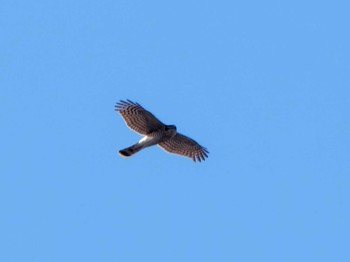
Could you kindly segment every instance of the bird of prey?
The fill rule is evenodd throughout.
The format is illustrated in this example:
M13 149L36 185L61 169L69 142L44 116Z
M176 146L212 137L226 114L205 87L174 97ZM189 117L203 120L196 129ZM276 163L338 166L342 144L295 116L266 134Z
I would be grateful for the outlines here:
M143 149L154 145L158 145L166 151L172 153L192 158L193 161L201 161L208 157L208 151L194 140L182 134L178 133L175 125L166 125L156 118L153 114L146 110L139 104L129 100L125 101L121 100L115 105L115 110L120 113L126 124L129 128L144 136L140 141L133 145L119 151L119 154L125 157L129 157L134 154Z

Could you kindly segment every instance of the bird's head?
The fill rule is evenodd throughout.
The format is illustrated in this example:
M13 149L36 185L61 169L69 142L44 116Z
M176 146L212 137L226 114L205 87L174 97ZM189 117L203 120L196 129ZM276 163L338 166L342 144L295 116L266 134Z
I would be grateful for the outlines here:
M171 130L172 130L176 131L177 129L175 125L166 125L165 129L166 131Z
M175 125L166 125L165 128L165 130L170 137L172 137L176 135L177 131L177 130Z

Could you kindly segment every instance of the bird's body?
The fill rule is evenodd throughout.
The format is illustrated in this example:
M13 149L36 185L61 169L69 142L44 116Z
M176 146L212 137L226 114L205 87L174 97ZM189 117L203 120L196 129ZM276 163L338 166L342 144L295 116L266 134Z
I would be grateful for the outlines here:
M185 136L178 133L175 125L166 125L157 119L153 114L146 110L140 105L129 100L117 102L116 109L121 115L129 128L145 136L137 143L127 148L120 150L119 152L123 157L128 157L147 147L158 145L168 152L178 154L192 158L194 161L199 160L197 161L205 160L205 158L209 152L195 141Z
M163 132L155 131L143 137L140 141L133 145L129 147L119 151L119 154L126 157L130 156L134 154L144 148L156 145L161 142L171 138L176 135L176 129L173 128Z

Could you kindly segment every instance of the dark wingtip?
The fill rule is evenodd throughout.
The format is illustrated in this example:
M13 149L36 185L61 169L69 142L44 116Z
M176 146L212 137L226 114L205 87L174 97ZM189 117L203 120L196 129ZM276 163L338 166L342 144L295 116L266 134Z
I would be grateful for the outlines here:
M206 160L206 158L208 158L207 152L208 154L209 152L205 149L207 148L203 148L203 150L199 152L198 152L190 157L195 162L201 162Z
M136 103L128 99L126 101L131 104L135 105Z
M126 100L119 100L115 105L115 111L119 111L119 112L125 109L126 107L131 106L140 106L139 104L132 101L128 99Z

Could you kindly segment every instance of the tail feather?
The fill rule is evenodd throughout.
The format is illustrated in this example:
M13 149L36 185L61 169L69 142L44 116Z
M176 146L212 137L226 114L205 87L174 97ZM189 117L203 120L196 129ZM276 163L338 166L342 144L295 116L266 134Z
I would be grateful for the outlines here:
M127 148L120 150L119 153L120 155L125 157L129 157L141 150L143 147L138 144L134 144L136 145L133 145Z

